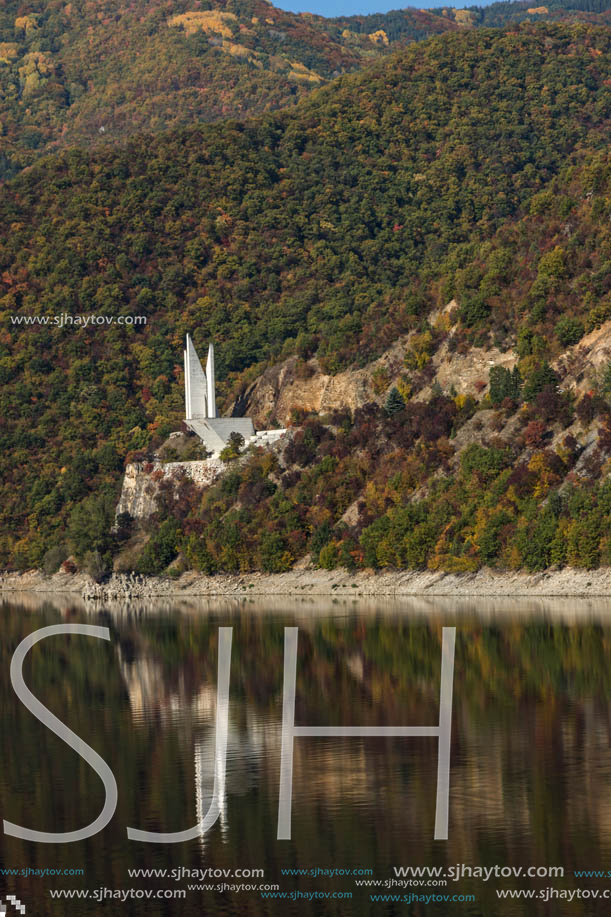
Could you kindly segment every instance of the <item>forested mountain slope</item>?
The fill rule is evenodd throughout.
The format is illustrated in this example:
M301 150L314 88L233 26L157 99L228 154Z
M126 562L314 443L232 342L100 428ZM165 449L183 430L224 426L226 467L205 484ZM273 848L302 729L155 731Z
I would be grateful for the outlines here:
M181 351L183 333L192 331L199 346L214 336L227 399L256 375L264 363L294 352L317 356L325 371L363 364L404 333L413 332L406 356L406 397L425 383L427 362L447 331L427 326L427 315L454 297L458 304L452 347L464 352L476 343L516 349L530 401L552 382L547 363L610 316L608 191L609 29L542 24L507 31L458 32L420 43L312 94L294 109L242 124L223 124L130 142L124 150L70 151L45 159L3 187L0 196L0 306L2 313L0 452L2 563L36 564L54 540L79 539L78 531L108 531L124 457L159 443L182 418ZM69 327L12 324L11 315L53 316L62 314L146 315L147 326ZM444 401L426 415L440 420L427 434L436 451L418 464L426 478L444 463L436 441L473 414L473 403ZM393 435L409 450L417 446L420 407L405 422L405 433L380 433L381 418L363 416L356 424L351 456L373 439L392 451ZM367 481L367 462L341 473L347 488L327 517L327 534ZM325 435L315 430L292 459L314 462ZM305 519L295 544L281 551L294 560L314 523ZM371 473L391 472L373 453ZM490 458L500 475L510 456ZM518 394L515 383L504 382L508 399ZM383 496L372 515L386 510Z
M445 32L530 19L553 18L605 19L605 0L556 0L546 7L522 3L498 3L481 9L428 11L409 8L385 14L334 19L282 11L265 0L132 0L24 0L7 0L0 7L0 180L14 174L44 152L65 147L117 144L142 131L158 132L197 122L243 117L294 105L301 97L342 73L359 69L378 57L385 57L397 46Z
M121 142L138 131L158 131L202 121L244 116L292 105L303 95L342 72L353 70L388 51L388 41L381 35L347 33L321 17L301 16L277 9L265 0L175 0L165 4L156 0L70 0L8 0L0 6L0 179L32 161L40 152L59 147ZM401 41L410 41L457 28L456 23L416 9L403 15Z

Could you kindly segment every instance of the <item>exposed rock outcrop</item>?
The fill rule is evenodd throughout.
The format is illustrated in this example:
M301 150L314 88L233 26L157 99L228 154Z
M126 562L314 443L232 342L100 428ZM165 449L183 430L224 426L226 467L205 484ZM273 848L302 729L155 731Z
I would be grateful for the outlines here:
M563 388L572 389L578 394L582 394L590 389L592 380L596 373L611 363L611 319L586 335L575 345L567 349L554 363L554 367L563 377Z
M345 407L353 410L372 400L374 396L371 383L371 368L343 372L333 376L322 372L316 358L305 363L296 357L292 357L282 363L267 369L246 391L232 407L232 412L245 413L252 417L257 428L263 427L274 421L284 426L290 422L294 410L321 413Z
M272 421L285 425L290 423L292 412L297 409L307 412L324 413L347 408L353 410L369 402L383 402L390 387L410 374L405 365L405 357L414 336L412 332L401 337L379 358L361 369L349 370L333 375L323 373L316 357L306 362L294 357L267 369L232 406L232 412L251 415L259 428ZM453 326L452 314L458 305L454 300L428 317L431 325L444 326L450 332L430 358L430 381L413 396L416 401L429 400L435 385L447 392L453 387L457 394L470 394L480 399L487 391L490 369L494 364L511 370L519 360L514 350L502 351L496 347L470 347L465 353L452 349ZM590 388L593 375L611 361L611 320L587 335L577 344L567 349L553 364L562 379L562 388L573 388L580 395Z
M435 371L431 384L421 389L413 399L417 401L427 401L431 397L433 384L437 384L445 393L453 387L458 394L469 394L481 398L488 388L490 368L496 365L512 370L517 361L517 357L513 351L502 352L496 347L488 348L472 347L464 354L450 351L449 340L444 340L431 359Z
M354 410L370 402L383 402L390 387L410 373L404 362L415 332L402 336L380 357L361 369L349 370L333 375L322 372L318 360L314 358L306 362L295 356L267 369L243 394L232 406L231 413L251 415L258 427L274 421L284 425L290 423L292 412L297 409L305 412L324 413L342 409ZM502 352L496 347L487 348L471 347L465 354L451 350L450 340L453 334L451 329L449 336L443 341L431 358L432 375L429 383L415 396L415 400L428 400L435 382L446 392L452 385L458 394L472 394L481 397L487 387L490 367L496 364L511 369L518 359L513 351ZM431 325L440 325L447 330L452 328L452 314L457 308L456 300L452 300L442 309L436 310L429 318Z
M168 479L178 480L181 475L185 475L202 487L211 485L226 467L220 459L211 458L207 460L163 463L158 461L130 463L126 466L120 498L117 507L116 514L128 513L133 519L142 520L148 518L156 511L156 500L161 482Z

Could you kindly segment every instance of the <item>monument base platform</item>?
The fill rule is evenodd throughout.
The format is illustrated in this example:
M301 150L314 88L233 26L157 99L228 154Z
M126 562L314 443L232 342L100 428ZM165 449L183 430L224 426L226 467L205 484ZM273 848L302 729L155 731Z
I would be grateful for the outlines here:
M187 427L197 434L203 442L207 451L217 455L224 449L228 442L230 435L234 432L240 434L246 443L254 434L254 427L251 418L220 418L216 418L192 418L185 420Z

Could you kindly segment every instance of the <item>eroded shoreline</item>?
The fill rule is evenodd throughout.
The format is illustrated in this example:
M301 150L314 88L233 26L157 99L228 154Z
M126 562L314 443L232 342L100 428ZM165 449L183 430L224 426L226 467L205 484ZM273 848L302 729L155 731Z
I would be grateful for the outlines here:
M295 570L280 574L252 573L248 574L207 576L194 572L188 572L175 579L115 573L106 581L97 583L84 573L46 575L38 571L0 574L0 593L25 592L78 595L86 600L99 601L197 596L344 596L393 596L530 597L611 597L611 566L591 571L568 568L537 573L501 572L483 569L475 573L449 574L426 571L397 571L377 573L372 571L349 572L344 570L330 571L315 569Z

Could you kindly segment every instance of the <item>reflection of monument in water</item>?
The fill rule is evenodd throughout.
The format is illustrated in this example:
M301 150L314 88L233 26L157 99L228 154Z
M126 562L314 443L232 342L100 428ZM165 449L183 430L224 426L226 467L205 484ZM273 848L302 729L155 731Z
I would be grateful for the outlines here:
M611 804L607 803L605 792L611 784L611 765L601 766L611 742L611 706L590 700L570 702L570 719L563 721L562 711L539 701L518 714L525 727L517 733L509 732L505 720L481 719L468 704L456 710L456 731L463 748L451 765L451 834L477 862L477 838L471 825L475 822L497 837L532 837L537 823L539 805L523 775L533 760L533 734L541 744L534 756L562 757L579 776L564 806L569 825L595 824L606 843L611 836ZM210 807L215 781L217 788L218 819L215 827L199 839L203 851L216 831L229 842L232 825L229 818L244 797L255 792L272 795L270 818L276 813L282 729L280 699L265 710L247 699L229 699L226 768L216 750L217 687L213 679L188 681L181 670L171 679L158 658L136 646L128 659L118 643L117 653L135 724L157 722L162 730L171 730L177 742L184 743L193 762L193 810L184 813L184 826L203 822ZM323 802L330 818L339 818L348 806L361 813L374 806L384 811L389 831L398 831L407 819L429 831L434 803L436 751L419 740L344 739L299 739L295 742L293 788L296 817ZM371 672L363 668L363 656L356 652L344 657L349 694L372 696ZM419 700L434 715L438 684L424 684ZM348 708L341 712L347 722L353 721ZM554 745L546 743L551 734L558 736ZM381 698L379 720L385 720Z
M208 452L219 454L227 444L232 433L238 434L243 437L245 445L264 445L275 441L287 431L283 429L255 432L253 421L248 417L218 417L216 411L214 349L212 342L209 346L205 373L190 336L187 334L184 352L185 394L185 424L199 436Z
M277 719L262 715L250 704L238 707L230 704L227 731L227 750L225 763L219 755L216 742L217 719L217 685L207 682L196 686L188 685L180 675L175 683L170 684L163 666L154 656L135 648L129 657L118 644L117 651L120 670L127 692L134 724L157 721L163 730L174 729L179 741L188 743L193 750L196 818L190 812L188 821L202 823L210 808L215 785L218 810L218 826L224 839L228 830L228 796L243 796L260 786L263 772L271 762L279 759L281 740L281 722ZM204 846L208 837L205 833L199 840Z
M229 829L229 797L240 798L260 789L267 781L266 776L279 765L282 739L281 709L279 705L262 712L249 701L230 702L227 724L227 741L225 761L219 753L217 742L217 686L213 681L189 685L180 674L169 683L167 671L156 657L135 647L129 659L118 645L117 649L120 667L135 724L157 721L163 730L175 729L178 741L187 743L192 749L194 768L195 817L190 812L184 823L203 823L211 807L216 786L217 827L223 839L227 841ZM360 805L375 795L376 775L368 757L367 748L361 741L346 743L341 740L310 743L299 740L294 749L294 779L296 795L310 794L337 808L350 803ZM207 847L208 832L199 837L202 848ZM358 669L351 660L348 669Z
M262 779L262 772L274 761L279 758L281 742L281 723L261 717L251 708L247 708L244 722L238 722L230 715L228 725L226 762L219 756L216 740L216 711L210 728L202 739L196 742L194 753L196 810L198 823L202 823L211 805L214 786L217 790L218 822L222 837L226 838L229 825L227 809L228 796L243 796L259 787ZM206 843L206 834L200 838L202 843Z

